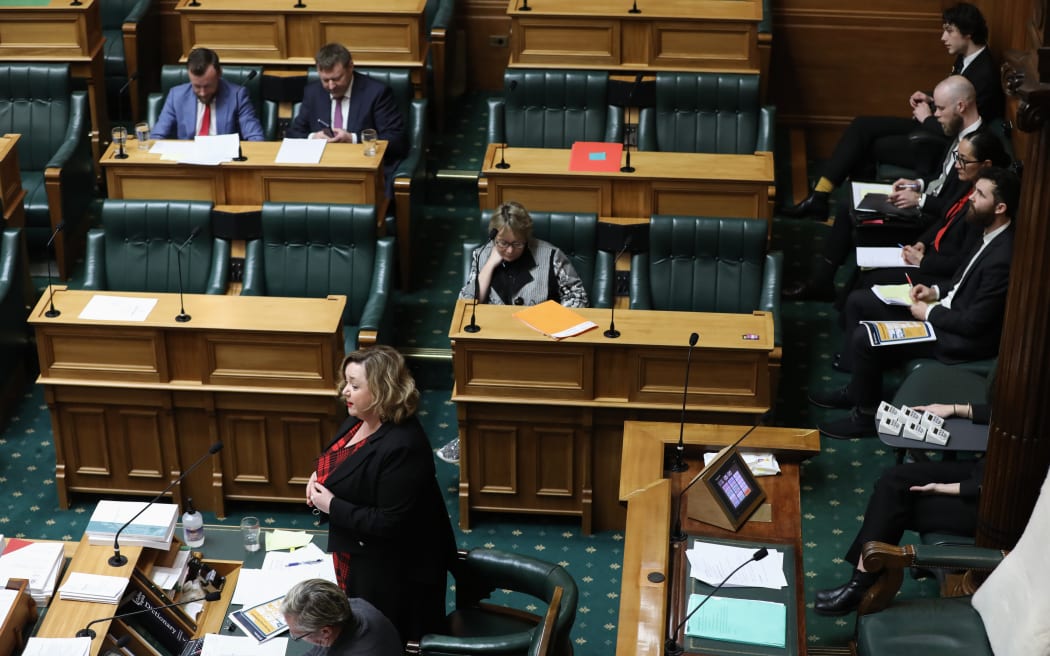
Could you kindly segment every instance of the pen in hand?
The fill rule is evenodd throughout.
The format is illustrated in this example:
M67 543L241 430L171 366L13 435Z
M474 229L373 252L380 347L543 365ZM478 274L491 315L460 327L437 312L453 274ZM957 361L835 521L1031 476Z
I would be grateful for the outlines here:
M914 287L914 284L908 273L904 274L909 285L909 286Z

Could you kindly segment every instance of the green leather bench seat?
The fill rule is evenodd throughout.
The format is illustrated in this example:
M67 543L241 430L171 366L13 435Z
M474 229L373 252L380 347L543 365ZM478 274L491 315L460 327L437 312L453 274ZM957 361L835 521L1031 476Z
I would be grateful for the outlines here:
M967 597L960 597L897 601L887 609L859 618L857 630L858 656L952 656L993 656L980 616Z

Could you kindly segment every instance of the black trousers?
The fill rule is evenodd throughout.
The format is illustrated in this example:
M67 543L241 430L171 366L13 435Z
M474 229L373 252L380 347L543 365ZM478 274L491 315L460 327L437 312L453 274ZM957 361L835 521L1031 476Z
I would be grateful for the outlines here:
M921 126L914 118L868 116L861 116L853 119L841 137L831 157L824 166L823 175L838 187L848 178L872 179L875 161L910 167L916 167L916 155L910 145L907 135Z
M875 540L897 545L906 529L922 532L943 532L964 535L974 535L976 526L977 514L977 499L954 496L918 493L910 491L910 486L931 483L953 483L969 479L973 476L976 463L972 461L933 461L903 464L887 469L877 481L867 506L862 525L846 555L846 560L856 565L859 561L864 543Z

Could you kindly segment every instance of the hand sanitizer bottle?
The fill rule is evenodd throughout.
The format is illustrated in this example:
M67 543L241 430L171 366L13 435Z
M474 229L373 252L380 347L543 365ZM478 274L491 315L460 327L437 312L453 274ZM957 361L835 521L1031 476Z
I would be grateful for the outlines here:
M184 541L186 545L192 548L203 546L205 539L202 514L196 510L192 498L188 498L185 512L182 517L184 536Z

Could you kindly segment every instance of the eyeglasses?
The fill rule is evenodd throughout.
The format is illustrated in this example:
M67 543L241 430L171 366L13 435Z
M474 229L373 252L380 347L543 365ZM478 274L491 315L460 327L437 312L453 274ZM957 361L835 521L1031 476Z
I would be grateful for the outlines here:
M959 150L953 150L952 153L953 158L963 167L973 164L978 163L980 160L972 159L968 159L964 156L960 154Z
M301 634L297 636L293 635L289 629L289 636L291 637L292 641L297 642L317 632L317 630L314 630L307 633Z
M525 248L526 242L517 241L515 242L510 242L500 239L496 239L495 242L496 247L500 249L506 249L519 250Z

